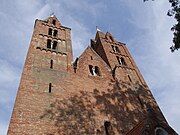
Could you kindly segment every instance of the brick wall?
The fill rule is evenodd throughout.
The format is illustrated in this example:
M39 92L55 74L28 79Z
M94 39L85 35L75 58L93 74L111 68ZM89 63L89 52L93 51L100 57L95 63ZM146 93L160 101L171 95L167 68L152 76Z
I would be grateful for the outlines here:
M21 79L8 132L8 135L58 135L56 134L65 135L72 134L76 135L87 134L106 134L104 133L123 135L129 131L143 119L145 118L147 108L150 104L159 115L165 122L165 120L153 97L137 67L125 45L116 41L113 42L105 36L112 36L97 32L95 40L97 41L94 47L88 47L79 58L76 64L76 72L74 72L74 67L72 64L72 51L70 29L61 25L55 16L49 18L46 20L36 20L34 31L25 63ZM121 56L125 59L127 66L120 66L116 69L115 78L112 75L113 66L118 65L116 55ZM58 41L58 49L56 50L47 49L47 39ZM92 75L88 66L90 65L99 67L100 75ZM49 28L58 30L58 36L56 37L49 36L47 33ZM121 53L115 54L112 50L111 44L114 44L119 47ZM56 20L56 25L52 24L52 20ZM53 59L53 68L50 67L51 63ZM128 74L131 78L131 81L127 76ZM109 125L104 125L106 121ZM50 88L50 82L51 84L51 91Z

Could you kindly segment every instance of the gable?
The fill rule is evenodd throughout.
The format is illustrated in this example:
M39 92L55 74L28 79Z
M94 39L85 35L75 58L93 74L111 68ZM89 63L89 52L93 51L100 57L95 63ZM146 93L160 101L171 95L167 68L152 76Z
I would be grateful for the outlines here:
M89 66L94 66L95 68L95 66L99 68L100 72L100 78L106 78L111 76L111 69L109 67L99 55L90 47L88 47L82 54L79 58L77 66L77 74L82 75L84 75L88 77L88 76L92 76L89 69Z
M44 22L51 26L57 27L58 28L62 27L61 23L57 18L55 15L51 15L51 16L44 20L42 21Z
M152 115L152 116L147 115L145 119L141 121L127 133L125 134L128 135L139 135L150 134L152 135L156 133L157 129L161 129L159 130L166 132L170 135L174 135L176 133L173 130L166 122L158 120L157 116L156 115Z

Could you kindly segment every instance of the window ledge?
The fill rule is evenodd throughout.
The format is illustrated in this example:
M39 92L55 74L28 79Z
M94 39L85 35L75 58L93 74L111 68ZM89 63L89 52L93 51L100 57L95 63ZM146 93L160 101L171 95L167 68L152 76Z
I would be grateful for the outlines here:
M94 80L94 78L98 79L102 79L104 77L101 76L97 76L99 75L95 76L90 74L88 76L89 78L93 78Z
M57 54L67 55L67 54L53 49L46 48L40 47L36 47L36 49L38 49L42 51L43 50L45 50L47 52L48 51L53 52Z
M39 35L43 37L47 37L53 39L64 41L66 40L64 39L62 39L57 36L56 37L51 35L39 34Z

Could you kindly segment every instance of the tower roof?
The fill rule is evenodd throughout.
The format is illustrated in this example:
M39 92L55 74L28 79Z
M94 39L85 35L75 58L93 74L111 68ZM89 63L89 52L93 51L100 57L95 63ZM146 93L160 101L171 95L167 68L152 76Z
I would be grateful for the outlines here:
M43 20L39 20L42 21L49 24L50 26L52 24L57 27L57 28L61 28L59 27L71 30L71 28L63 26L62 25L60 21L55 15L54 13L52 14L50 14L50 16ZM38 20L40 19L36 19ZM54 23L55 24L53 24L53 23Z
M58 19L54 14L51 14L49 17L42 21L51 22L53 20L55 20L61 27L61 23Z
M112 41L113 39L113 42L119 43L125 45L127 45L125 43L117 41L111 33L107 31L106 33L105 33L101 31L97 31L96 33L95 40L99 39L99 38L103 39L102 38Z

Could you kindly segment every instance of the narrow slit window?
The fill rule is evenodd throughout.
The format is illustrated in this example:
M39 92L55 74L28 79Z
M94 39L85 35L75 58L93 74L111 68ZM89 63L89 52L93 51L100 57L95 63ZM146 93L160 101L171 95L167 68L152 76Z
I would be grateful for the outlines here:
M114 45L111 45L113 52L115 52L115 48Z
M51 49L51 40L49 39L47 39L47 48Z
M126 66L127 65L124 59L125 58L120 57L122 58L120 58L121 64Z
M52 23L54 25L56 25L56 20L53 20Z
M122 65L122 63L119 57L117 55L116 57L119 64L120 65Z
M49 83L49 93L53 92L52 91L52 83Z
M52 49L56 50L57 46L57 41L54 41L52 47Z
M48 35L52 35L52 30L53 29L49 28L48 33Z
M51 60L50 63L50 68L53 69L53 60Z
M93 60L93 57L91 55L91 60Z
M55 38L57 35L58 31L56 30L54 30L53 35Z
M132 82L131 78L128 74L128 78L130 82Z

